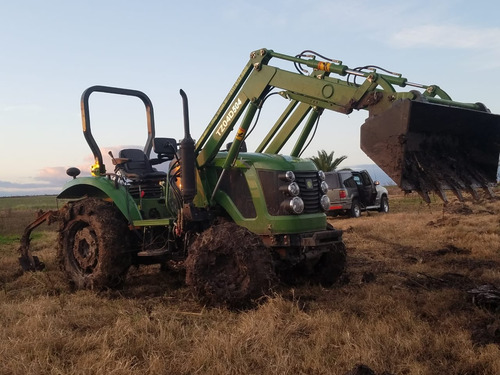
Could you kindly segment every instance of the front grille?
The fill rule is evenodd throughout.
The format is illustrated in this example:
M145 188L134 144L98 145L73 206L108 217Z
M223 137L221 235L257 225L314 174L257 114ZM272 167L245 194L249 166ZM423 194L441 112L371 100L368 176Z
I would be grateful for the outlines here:
M317 172L312 171L310 172L295 172L296 181L300 188L300 196L304 202L304 209L303 213L315 213L321 211L320 202L321 195L320 188L320 183Z
M289 215L290 213L281 207L281 203L289 197L279 190L280 186L289 184L289 182L280 180L278 175L283 172L260 170L259 176L264 194L268 212L272 215ZM304 209L303 213L313 213L322 212L320 205L321 192L320 191L320 182L316 171L310 171L306 172L294 172L296 181L300 188L300 196L304 202Z

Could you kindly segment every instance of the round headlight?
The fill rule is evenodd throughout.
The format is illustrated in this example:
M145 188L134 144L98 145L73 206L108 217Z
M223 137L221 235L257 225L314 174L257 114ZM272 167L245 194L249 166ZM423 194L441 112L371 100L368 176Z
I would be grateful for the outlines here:
M286 172L279 175L279 177L281 180L293 182L295 180L295 176L293 172L291 171L286 171Z
M324 181L325 179L325 173L321 170L318 171L318 176L320 179L320 180Z
M326 194L328 190L328 183L327 185L326 181L322 181L321 184L321 190L323 194Z
M299 197L293 197L292 199L288 199L282 203L284 208L289 212L293 213L294 214L301 214L304 209L304 201Z
M293 182L288 185L288 191L291 196L295 196L299 195L300 191L299 185L295 182Z
M320 200L320 202L321 206L324 211L328 211L330 207L330 200L328 196L327 195L323 195Z
M303 212L304 208L304 204L303 200L299 197L293 197L290 202L290 206L292 210L295 214L299 214Z

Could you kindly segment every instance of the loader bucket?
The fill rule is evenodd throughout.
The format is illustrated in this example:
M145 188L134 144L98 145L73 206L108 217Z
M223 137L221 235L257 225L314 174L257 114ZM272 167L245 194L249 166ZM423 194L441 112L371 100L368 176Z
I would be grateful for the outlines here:
M446 190L451 190L462 201L462 191L467 191L477 198L477 188L481 188L492 194L491 185L497 182L497 172L499 164L500 136L500 116L487 112L405 99L394 102L391 108L381 114L369 117L361 127L361 149L405 191L418 191L425 201L430 202L428 193L434 191L447 203Z

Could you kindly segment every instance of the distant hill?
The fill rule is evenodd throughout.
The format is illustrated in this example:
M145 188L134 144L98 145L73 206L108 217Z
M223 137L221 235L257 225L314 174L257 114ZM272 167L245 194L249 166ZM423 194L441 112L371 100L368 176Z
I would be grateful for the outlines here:
M363 165L346 166L338 169L349 168L355 170L367 170L370 175L374 181L379 181L381 185L385 186L396 185L396 183L380 168L374 164L361 164Z

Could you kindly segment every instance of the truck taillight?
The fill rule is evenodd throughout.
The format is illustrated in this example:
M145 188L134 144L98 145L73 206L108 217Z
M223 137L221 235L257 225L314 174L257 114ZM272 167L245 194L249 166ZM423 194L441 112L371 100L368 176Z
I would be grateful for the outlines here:
M343 199L347 197L346 191L344 190L340 190L339 192L339 196L342 200Z

